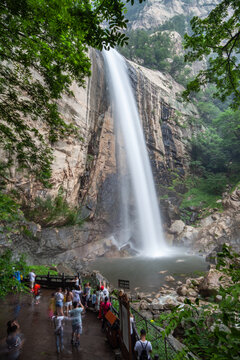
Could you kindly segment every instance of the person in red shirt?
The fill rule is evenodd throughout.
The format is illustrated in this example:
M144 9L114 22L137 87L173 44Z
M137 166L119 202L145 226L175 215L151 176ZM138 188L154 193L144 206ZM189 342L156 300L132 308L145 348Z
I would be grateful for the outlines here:
M106 320L105 316L107 313L111 308L111 306L112 306L110 301L108 301L108 297L105 297L105 301L101 303L101 304L100 308L103 320L102 325L102 326L103 331L105 326Z
M39 304L40 294L40 290L41 286L40 285L36 283L33 288L33 292L34 296L35 304Z

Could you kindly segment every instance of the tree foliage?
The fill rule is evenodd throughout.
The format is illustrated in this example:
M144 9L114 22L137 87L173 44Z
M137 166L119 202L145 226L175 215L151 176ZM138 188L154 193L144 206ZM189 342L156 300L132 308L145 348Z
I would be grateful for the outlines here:
M205 86L209 82L215 84L216 87L215 96L224 101L229 97L231 97L233 108L239 108L240 104L240 87L239 83L240 77L240 24L239 20L240 10L240 2L235 0L222 0L220 4L215 7L206 18L202 19L195 17L191 20L191 24L193 35L185 35L185 46L188 50L185 60L192 62L197 60L201 60L206 56L208 59L208 68L200 71L196 77L188 84L187 89L184 93L185 97L189 97L192 92L200 91L201 86Z
M168 72L177 79L182 72L186 64L184 62L184 57L177 55L168 31L158 31L152 32L144 30L129 31L127 35L129 38L127 45L120 49L120 51L123 55L129 59L141 64L149 68L154 69L161 71Z
M5 252L0 255L0 298L5 296L10 292L17 292L26 290L26 288L23 283L18 282L14 277L14 275L15 271L19 271L23 275L28 273L28 267L25 260L25 256L21 255L19 259L15 261L13 260L12 253L10 250L6 250Z
M52 159L51 145L61 137L69 135L73 130L73 125L65 123L58 110L57 101L64 92L69 93L71 83L75 80L80 86L84 85L84 78L90 75L90 61L88 57L88 47L93 47L100 50L118 45L122 45L128 40L121 30L127 27L127 21L124 17L125 2L118 0L86 0L82 1L76 0L2 0L0 4L0 145L6 155L6 159L0 164L0 174L7 182L6 169L17 162L21 169L27 169L28 173L32 174L45 183L50 176L50 167ZM135 0L126 0L132 4ZM140 4L144 0L138 0Z

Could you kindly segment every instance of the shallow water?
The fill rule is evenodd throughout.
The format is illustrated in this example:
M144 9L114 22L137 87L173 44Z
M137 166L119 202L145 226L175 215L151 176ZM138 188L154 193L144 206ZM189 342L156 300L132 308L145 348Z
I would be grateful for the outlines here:
M186 277L193 276L197 277L207 270L208 265L205 261L203 257L192 255L187 255L183 253L181 254L174 254L168 257L154 258L137 257L116 259L100 258L89 264L90 270L98 270L115 287L118 288L118 279L129 280L130 282L130 291L158 291L160 287L165 283L164 278L168 275L172 275L177 281L179 280L183 281Z

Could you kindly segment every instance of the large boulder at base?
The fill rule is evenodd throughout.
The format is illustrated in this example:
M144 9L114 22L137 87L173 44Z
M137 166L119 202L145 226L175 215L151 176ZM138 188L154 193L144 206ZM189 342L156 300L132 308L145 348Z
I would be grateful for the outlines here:
M181 220L177 220L173 222L169 230L169 232L174 234L178 235L183 232L183 231L185 227L185 223Z
M139 309L142 310L147 310L149 306L149 303L145 300L141 300L139 305Z
M205 276L203 280L200 284L199 287L199 294L205 297L212 296L216 296L218 293L220 286L227 287L230 283L230 278L219 271L215 269L210 269L208 273Z

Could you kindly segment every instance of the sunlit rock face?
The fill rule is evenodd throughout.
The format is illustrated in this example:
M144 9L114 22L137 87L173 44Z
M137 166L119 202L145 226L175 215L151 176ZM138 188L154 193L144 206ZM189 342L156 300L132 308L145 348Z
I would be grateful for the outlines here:
M136 96L140 116L145 134L145 137L148 148L153 170L155 176L155 180L162 183L167 181L169 170L175 170L182 176L188 168L189 156L187 145L188 140L197 129L196 125L191 125L191 119L198 117L196 108L191 104L183 103L180 96L184 88L173 79L170 75L162 73L158 71L148 69L129 61L129 73Z
M130 25L133 30L140 29L151 29L156 28L163 23L177 15L205 17L216 5L220 3L220 0L192 0L188 1L184 0L149 0L144 4L143 4L138 16L137 20L130 21Z

